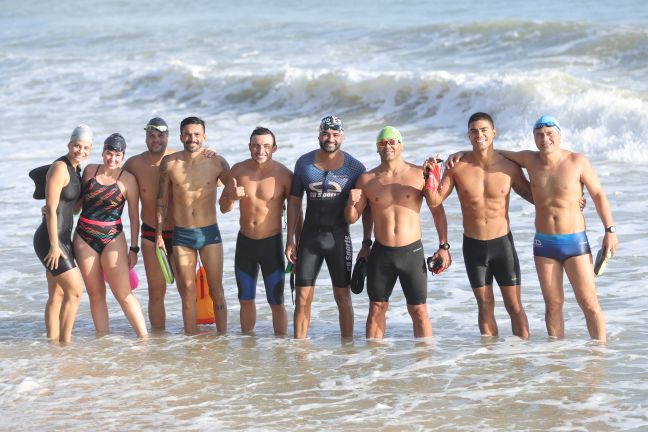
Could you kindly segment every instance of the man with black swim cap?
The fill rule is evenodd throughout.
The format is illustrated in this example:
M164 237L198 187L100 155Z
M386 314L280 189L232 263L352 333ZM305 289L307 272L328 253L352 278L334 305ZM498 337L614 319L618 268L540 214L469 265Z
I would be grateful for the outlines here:
M423 198L424 181L422 168L403 160L401 155L404 146L402 136L396 128L385 126L378 135L376 145L381 164L360 176L355 187L351 190L345 210L346 220L351 223L356 221L366 208L371 208L375 239L367 264L367 288L370 304L366 325L366 338L372 339L384 337L389 299L397 279L400 281L413 325L414 337L431 337L432 330L427 307L427 274L420 227L420 210ZM430 207L441 245L447 245L447 223L443 206ZM452 263L448 249L440 246L435 255L441 259L443 267L447 268Z
M148 121L144 128L146 132L145 139L147 150L128 159L123 168L135 176L138 182L141 207L141 249L146 273L149 296L148 305L148 314L152 330L164 330L166 317L164 301L166 292L166 283L155 254L156 204L160 173L160 162L164 156L176 152L167 148L168 142L168 126L165 120L159 117L155 117ZM167 245L167 252L172 253L171 236L173 225L171 210L163 221L163 237ZM170 202L169 207L173 206Z
M350 191L354 186L357 179L365 170L364 165L340 148L344 137L343 123L337 116L329 115L321 120L319 130L319 148L300 157L295 165L288 207L287 236L285 254L290 263L296 265L296 302L294 316L294 338L301 339L306 338L309 325L315 282L325 259L332 280L334 297L338 307L341 336L345 338L353 337L353 309L349 287L352 262L352 246L348 224L344 217L344 207ZM371 232L370 218L363 218L365 241L359 255L367 256ZM304 192L307 200L306 213L300 240L296 241L297 228Z

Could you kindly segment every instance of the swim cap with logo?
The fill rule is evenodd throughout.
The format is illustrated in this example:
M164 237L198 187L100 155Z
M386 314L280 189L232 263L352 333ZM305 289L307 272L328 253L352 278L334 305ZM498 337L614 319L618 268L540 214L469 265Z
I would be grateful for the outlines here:
M384 126L379 133L376 139L376 143L379 143L385 140L390 139L394 139L403 144L401 133L395 128L391 126Z
M339 131L343 133L344 132L342 120L337 117L333 115L322 118L320 125L319 130L320 134L326 130L334 130Z
M112 133L104 142L104 150L109 150L119 152L125 152L126 148L126 142L124 138L121 134L117 133Z
M533 130L538 129L544 127L553 127L561 134L561 129L560 125L558 121L554 116L550 115L543 115L535 122Z
M93 141L93 135L92 131L89 126L83 124L79 124L73 131L70 138L70 142L75 141L86 141L92 143Z
M157 117L150 119L144 129L148 131L148 130L153 129L157 130L161 132L167 132L168 130L168 126L164 119L158 117Z

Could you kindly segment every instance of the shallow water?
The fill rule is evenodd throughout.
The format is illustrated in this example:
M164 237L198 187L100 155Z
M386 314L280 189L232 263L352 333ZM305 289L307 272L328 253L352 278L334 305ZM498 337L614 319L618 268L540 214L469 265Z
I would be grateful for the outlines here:
M647 93L648 13L642 2L628 1L607 5L587 1L568 9L555 1L529 11L525 3L493 2L486 13L464 2L436 6L425 2L326 4L263 2L223 5L203 1L186 5L68 2L45 9L39 2L25 1L0 7L0 115L3 125L0 198L0 430L139 430L151 428L193 430L377 430L648 430L648 336L646 316L648 173ZM544 324L544 307L531 257L534 208L513 195L509 213L523 272L523 302L530 322L531 340L513 338L500 295L496 295L500 338L480 339L476 321L476 306L463 269L461 216L455 195L446 204L454 264L448 272L428 279L428 302L435 336L429 341L414 341L402 294L397 286L388 315L387 338L379 344L364 341L367 298L355 295L355 341L341 342L329 277L324 269L318 281L308 341L272 337L269 309L260 290L256 336L240 336L233 261L237 214L219 215L225 253L225 284L230 334L218 338L212 325L203 327L200 336L183 337L179 300L174 285L167 288L167 333L153 335L146 341L137 340L113 298L109 299L112 335L96 339L85 295L69 347L46 342L42 311L47 297L43 270L32 252L32 235L41 218L27 172L60 156L73 126L84 121L93 127L97 141L117 130L126 137L131 155L144 150L143 124L158 114L171 125L171 146L179 148L177 125L183 117L197 113L207 121L208 143L232 163L246 158L248 133L260 123L276 131L279 147L276 159L291 167L300 154L315 148L318 119L333 111L347 123L344 148L371 168L379 162L372 143L376 132L386 123L400 127L405 139L405 159L418 163L428 155L468 148L465 123L472 111L490 111L498 128L496 147L531 150L530 124L540 113L551 112L561 120L565 146L589 156L611 201L621 246L596 284L609 329L606 347L588 340L585 322L570 289L566 284L565 340L547 340ZM594 251L600 244L603 230L588 196L588 236ZM422 213L423 241L428 254L437 246L430 213ZM141 286L134 292L144 306L148 300L143 268L139 263ZM351 228L356 248L361 238L360 224ZM98 144L87 163L99 162ZM293 314L287 286L287 310Z

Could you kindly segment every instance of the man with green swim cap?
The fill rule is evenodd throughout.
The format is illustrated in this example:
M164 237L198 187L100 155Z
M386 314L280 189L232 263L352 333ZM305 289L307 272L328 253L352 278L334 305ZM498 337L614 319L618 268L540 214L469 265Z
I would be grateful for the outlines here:
M346 222L355 223L368 205L373 217L375 239L367 262L367 290L370 300L370 305L366 325L366 335L368 339L384 337L389 298L398 277L407 301L407 309L412 319L414 337L429 337L433 334L427 308L427 274L420 227L420 212L425 184L422 167L404 161L401 156L404 144L400 133L395 127L385 126L378 135L376 145L381 161L380 165L361 175L350 193L345 210ZM443 206L430 207L438 234L439 244L447 245L447 222ZM442 247L435 253L442 261L443 268L447 268L451 262L449 251Z

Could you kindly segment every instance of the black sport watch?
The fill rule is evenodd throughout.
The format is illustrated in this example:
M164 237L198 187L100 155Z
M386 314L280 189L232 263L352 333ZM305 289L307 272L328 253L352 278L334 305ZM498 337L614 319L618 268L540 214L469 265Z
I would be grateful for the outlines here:
M614 225L612 225L608 227L605 230L605 232L612 233L616 233L616 229Z
M373 243L374 242L370 239L365 239L362 241L362 245L364 246L371 247Z
M450 248L449 242L448 244L447 242L439 245L439 249L447 250L451 249Z
M131 246L129 249L137 254L139 253L140 249L140 247L136 246Z

